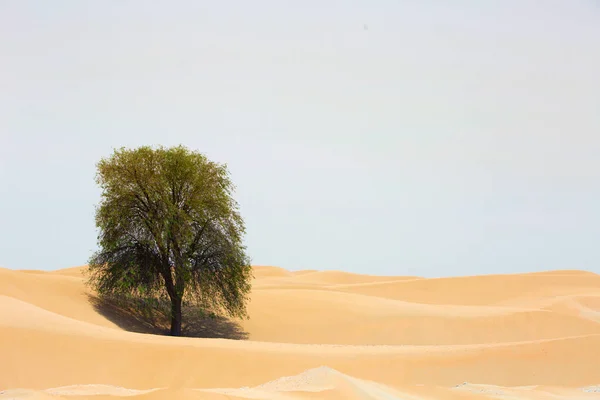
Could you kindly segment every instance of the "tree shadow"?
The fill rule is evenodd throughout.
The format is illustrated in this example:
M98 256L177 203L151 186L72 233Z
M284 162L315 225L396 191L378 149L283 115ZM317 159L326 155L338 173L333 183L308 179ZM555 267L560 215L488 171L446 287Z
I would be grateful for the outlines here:
M131 299L98 297L89 295L89 301L97 312L124 330L132 332L159 335L169 335L170 328L169 305L154 299ZM182 336L186 337L207 338L218 338L240 340L248 340L249 334L243 330L240 324L232 320L192 306L187 306L183 308L183 317Z

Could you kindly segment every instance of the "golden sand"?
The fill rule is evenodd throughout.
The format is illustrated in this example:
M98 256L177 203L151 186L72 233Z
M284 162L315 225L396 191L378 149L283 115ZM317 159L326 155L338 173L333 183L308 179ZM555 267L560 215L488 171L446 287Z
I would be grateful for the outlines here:
M0 399L169 399L520 399L600 399L600 276L586 271L551 271L542 273L427 279L417 277L371 276L334 271L289 271L274 267L256 267L248 321L227 321L216 336L242 331L248 340L213 338L178 338L133 332L118 315L110 315L95 307L90 293L83 284L82 267L49 272L0 270Z

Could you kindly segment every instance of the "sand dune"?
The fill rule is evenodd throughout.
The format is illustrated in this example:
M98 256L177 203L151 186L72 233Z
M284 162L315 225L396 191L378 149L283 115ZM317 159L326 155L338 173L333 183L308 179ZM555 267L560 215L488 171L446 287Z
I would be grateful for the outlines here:
M293 271L267 266L256 267L249 321L228 321L247 333L249 340L178 338L132 332L124 320L126 315L105 313L93 304L94 295L83 285L82 267L49 272L0 270L0 399L210 399L475 399L492 398L515 399L600 399L600 276L584 271L550 271L542 273L429 279L414 277L385 277L356 275L337 271Z

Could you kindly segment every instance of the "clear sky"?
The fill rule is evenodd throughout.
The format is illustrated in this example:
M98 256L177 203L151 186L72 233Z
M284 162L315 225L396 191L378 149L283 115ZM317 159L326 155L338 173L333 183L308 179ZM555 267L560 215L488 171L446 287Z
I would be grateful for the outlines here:
M339 269L361 273L438 276L563 269L600 270L600 2L593 0L422 1L382 0L284 2L275 0L233 1L46 1L6 0L0 1L0 266L18 269L53 269L84 264L96 247L94 212L100 193L94 182L95 163L118 147L183 144L229 166L247 229L247 246L254 263L296 269Z

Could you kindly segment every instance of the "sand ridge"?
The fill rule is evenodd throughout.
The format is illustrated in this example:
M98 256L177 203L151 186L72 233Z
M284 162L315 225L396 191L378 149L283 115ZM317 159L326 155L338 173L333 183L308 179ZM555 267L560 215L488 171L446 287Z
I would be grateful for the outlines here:
M51 272L0 270L0 366L0 399L117 399L123 397L135 399L339 399L466 399L470 398L543 399L600 399L600 372L596 354L600 347L600 276L584 271L550 271L541 273L426 279L418 277L382 277L352 274L339 271L289 271L275 266L254 267L254 279L249 321L229 321L247 333L248 340L167 337L132 331L120 320L94 306L94 295L84 285L83 266Z

